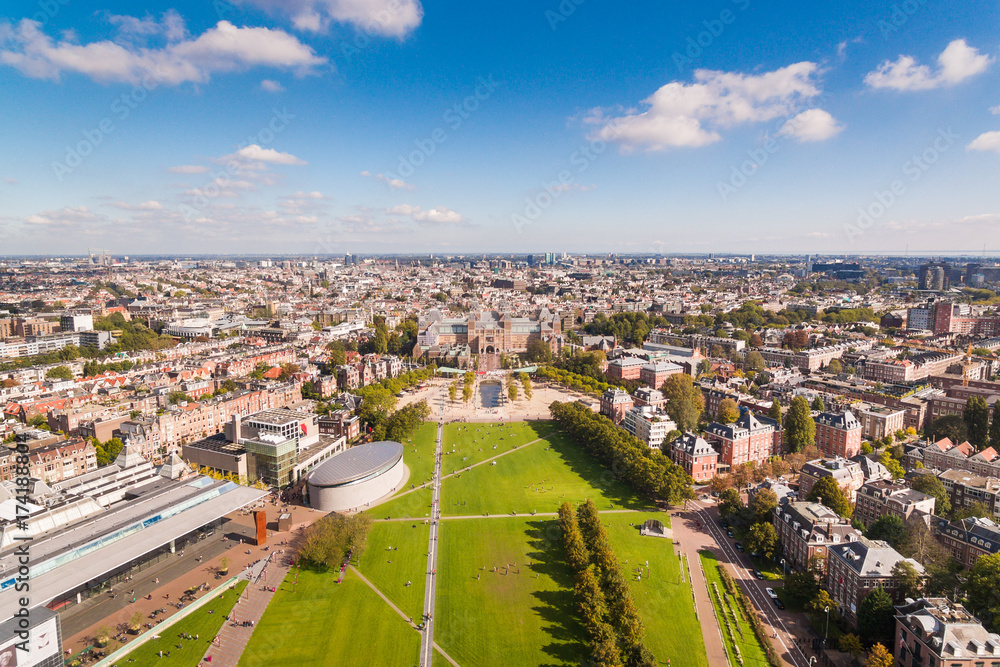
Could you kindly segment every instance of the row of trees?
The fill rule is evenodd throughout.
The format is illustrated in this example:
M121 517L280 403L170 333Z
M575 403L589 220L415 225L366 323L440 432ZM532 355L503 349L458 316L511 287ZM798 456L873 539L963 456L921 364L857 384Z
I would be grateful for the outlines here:
M569 388L576 391L602 393L612 386L619 386L609 382L573 372L548 366L544 366L537 369L536 376L541 378L560 383Z
M659 451L648 447L641 441L615 426L611 420L595 413L579 403L564 403L557 401L550 404L550 413L564 430L603 464L611 469L617 477L624 480L640 492L662 498L675 505L694 497L693 480L681 467L676 465Z
M571 504L564 502L559 509L559 519L567 561L575 573L575 595L584 625L590 638L589 647L593 664L598 667L653 667L658 664L655 657L643 643L644 627L633 600L630 589L622 573L595 505L589 499L574 512Z

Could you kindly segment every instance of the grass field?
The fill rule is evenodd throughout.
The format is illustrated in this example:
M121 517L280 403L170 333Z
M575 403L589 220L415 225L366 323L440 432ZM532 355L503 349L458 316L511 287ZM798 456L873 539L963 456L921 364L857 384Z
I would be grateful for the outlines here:
M613 549L630 582L633 598L645 626L645 643L662 665L671 660L671 667L709 667L699 621L695 615L691 586L686 571L681 581L681 564L669 539L640 536L638 528L646 519L657 519L669 525L665 513L638 513L634 514L601 514ZM643 567L642 579L637 578L636 567Z
M401 618L350 570L338 586L335 573L301 570L294 594L286 582L275 595L250 639L239 664L244 667L298 667L302 665L367 665L408 667L417 663L421 636Z
M551 434L557 428L553 422L540 421L538 422L515 422L502 425L486 423L452 423L444 426L443 437L443 446L442 475L446 475Z
M589 498L601 509L649 509L649 504L636 497L634 493L564 435L556 434L543 441L530 445L497 460L497 465L486 464L445 481L442 486L442 514L446 516L496 514L542 512L555 512L564 500L576 505Z
M245 581L239 583L183 620L164 630L161 638L148 641L127 655L120 663L140 667L157 665L162 666L164 658L159 657L159 651L170 652L169 663L173 665L196 667L200 663L212 640L221 629L225 618L231 611L241 593L247 585ZM200 637L196 640L180 639L185 634ZM183 647L178 650L178 643Z
M578 665L585 657L585 633L577 618L572 590L572 574L564 561L555 520L507 517L495 519L479 519L444 522L439 547L437 609L435 616L435 641L462 667L495 666L502 655L502 664L515 666ZM503 565L515 563L505 575ZM494 566L501 568L499 573L492 572Z
M705 574L710 596L717 615L729 658L731 667L740 667L740 663L735 659L734 646L738 646L745 667L769 667L763 648L737 602L730 595L725 602L720 596L726 597L726 590L718 570L718 561L712 552L702 551L699 554ZM733 634L728 631L726 617L733 628Z
M436 443L437 427L436 422L425 422L417 430L410 439L402 443L404 447L404 464L409 468L410 474L406 488L410 485L419 486L423 483L433 481L434 453Z
M429 526L421 522L412 523L408 522L381 522L373 525L368 540L368 547L362 555L358 567L359 571L401 609L419 623L423 609ZM408 580L412 585L406 586Z
M430 516L430 507L432 496L431 486L413 491L378 505L365 511L375 519L396 518L414 518L422 521Z

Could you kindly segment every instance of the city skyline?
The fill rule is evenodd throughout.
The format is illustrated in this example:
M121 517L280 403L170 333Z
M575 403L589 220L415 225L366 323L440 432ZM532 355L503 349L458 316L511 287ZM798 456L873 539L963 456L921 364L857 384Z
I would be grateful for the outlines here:
M323 0L147 3L143 15L121 2L97 7L43 0L9 3L0 18L0 79L5 145L0 165L0 243L3 255L83 254L88 246L117 254L417 254L528 253L546 248L568 253L673 254L901 254L996 253L987 236L1000 219L995 177L1000 163L997 7L978 1L960 15L917 1L774 9L739 0L681 9L647 1L622 7L578 0L456 8L417 0Z

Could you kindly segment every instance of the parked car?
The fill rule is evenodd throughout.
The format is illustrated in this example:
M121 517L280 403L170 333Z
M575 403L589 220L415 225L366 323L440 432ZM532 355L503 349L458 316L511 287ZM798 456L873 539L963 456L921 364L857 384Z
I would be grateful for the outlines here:
M735 547L738 551L743 552L744 550L743 544L739 542L735 542Z
M775 597L773 601L775 605L778 609L785 609L785 605L784 604L779 598Z
M754 575L756 579L761 580L765 579L761 571L757 569L753 569L753 575Z
M778 597L776 593L773 589L774 588L767 587L765 590L766 594L773 600L777 599Z
M723 519L720 523L721 527L724 529L728 529L729 527L728 521L724 520Z
M735 537L734 536L734 533L732 529L728 529L727 532L727 536L731 538Z

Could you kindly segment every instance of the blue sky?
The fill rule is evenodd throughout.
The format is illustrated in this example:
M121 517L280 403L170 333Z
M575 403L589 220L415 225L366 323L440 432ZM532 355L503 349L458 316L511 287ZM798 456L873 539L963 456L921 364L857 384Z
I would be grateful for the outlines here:
M960 11L930 1L772 4L747 0L692 3L587 0L475 3L394 0L227 0L133 4L40 0L4 3L0 21L0 254L83 253L89 246L123 254L169 253L588 252L792 252L835 253L1000 251L1000 9L995 2L966 2Z

